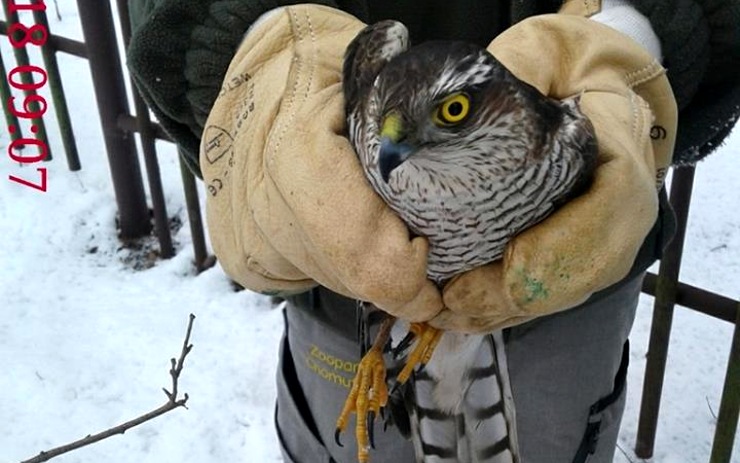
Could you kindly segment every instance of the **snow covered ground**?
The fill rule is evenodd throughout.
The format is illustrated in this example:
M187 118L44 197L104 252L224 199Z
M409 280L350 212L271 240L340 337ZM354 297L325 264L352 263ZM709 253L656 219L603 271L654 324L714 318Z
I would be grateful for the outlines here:
M36 167L20 167L4 156L0 163L0 329L0 463L11 463L128 420L165 402L161 387L170 387L169 358L179 354L189 312L197 315L191 341L195 346L186 363L179 387L190 394L189 410L179 409L126 433L58 458L65 463L228 462L261 463L281 460L272 426L275 389L273 382L282 318L265 298L247 291L235 292L219 266L198 275L193 271L189 229L185 225L175 234L178 255L147 270L135 271L126 262L128 253L115 238L115 204L86 61L60 54L59 58L83 166L82 172L68 173L53 116L47 118L51 147L57 159L49 164L49 191L42 194L6 181L8 174L28 174ZM732 333L731 325L677 307L654 463L699 463L708 461ZM740 174L740 131L736 130L730 141L698 169L681 279L734 298L740 298L740 192L735 183ZM644 296L633 332L629 395L616 463L639 462L633 452L653 299ZM187 220L173 146L162 142L159 147L169 214ZM62 22L49 15L53 32L81 39L76 10L72 1L60 1ZM3 38L1 48L6 67L12 68L11 50ZM0 147L9 144L8 133L0 131ZM740 439L736 439L735 461L740 462Z

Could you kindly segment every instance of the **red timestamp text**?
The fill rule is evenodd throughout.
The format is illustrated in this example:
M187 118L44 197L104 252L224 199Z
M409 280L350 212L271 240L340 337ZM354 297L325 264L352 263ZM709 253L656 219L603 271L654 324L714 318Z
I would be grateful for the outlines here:
M5 103L10 114L19 119L40 120L48 109L46 99L36 92L48 82L48 74L42 67L26 64L17 66L9 71L5 77L10 86L24 93L23 102L15 102L18 98L10 96ZM47 28L40 24L25 25L18 18L18 13L23 11L46 10L45 0L30 0L30 3L19 3L15 0L4 0L7 4L7 10L10 14L7 30L7 36L11 45L16 48L45 45L49 35ZM23 164L31 164L39 162L47 158L48 154L47 140L14 136L7 149L7 154L11 160ZM37 176L33 178L25 178L13 175L8 175L9 181L43 192L47 192L47 167L42 167L36 168ZM8 126L8 131L12 136L21 129L13 124ZM21 149L26 148L35 147L35 154L21 154ZM40 131L38 125L31 123L30 132L35 135Z

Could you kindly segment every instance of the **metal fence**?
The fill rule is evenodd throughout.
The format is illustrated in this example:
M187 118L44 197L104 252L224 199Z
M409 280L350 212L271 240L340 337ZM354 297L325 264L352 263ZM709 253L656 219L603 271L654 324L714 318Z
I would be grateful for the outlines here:
M65 53L88 59L117 203L121 238L127 240L136 239L151 233L152 226L133 134L139 133L152 204L152 216L162 258L171 257L174 253L162 188L155 144L156 139L169 140L162 128L150 119L147 107L132 85L135 116L130 113L123 71L119 59L109 59L120 56L115 33L113 12L109 1L91 0L77 0L84 38L82 42L55 35L50 31L45 11L41 9L33 11L34 22L48 29L48 39L41 49L69 170L81 169L71 123L56 59L56 53ZM647 274L642 291L655 297L653 317L635 453L639 458L650 458L653 453L673 315L676 304L735 325L711 455L709 463L730 463L740 408L740 302L678 281L695 169L691 166L674 169L670 199L677 215L678 231L660 263L659 274ZM180 161L183 187L193 241L196 267L201 270L213 262L207 254L195 179L184 163ZM124 42L128 44L131 30L126 0L117 0L116 4ZM7 22L0 22L0 34L9 35L9 24L17 23L17 15L8 9L9 1L3 0ZM18 121L5 104L4 110L8 126L17 128L11 135L13 141L23 138ZM7 70L0 55L0 71L3 77L0 92L3 101L8 101L11 94L6 78ZM25 47L16 47L14 53L17 66L29 66L29 59ZM46 130L42 117L32 118L39 139L45 139ZM38 105L30 104L29 112L39 111ZM28 89L25 96L35 95L35 90Z
M81 42L56 35L50 30L45 9L33 10L34 22L44 27L48 32L41 49L56 114L70 171L81 169L74 135L56 59L56 53L66 53L88 60L117 204L120 239L133 240L149 234L153 227L159 243L160 257L171 258L174 252L160 175L155 144L156 139L168 140L167 135L158 124L151 121L146 105L134 89L132 96L136 115L131 115L123 70L119 59L110 59L120 56L114 24L114 15L109 1L91 0L78 0L77 4L84 38ZM196 266L202 270L212 261L207 254L197 190L193 175L181 161L182 180L192 236ZM10 8L11 0L2 0L6 21L0 22L0 34L13 36L18 44L25 33L21 30L9 31L9 27L19 22L17 13ZM124 44L128 44L131 29L126 0L116 2ZM150 212L146 198L134 134L139 133L152 206ZM11 133L12 141L23 138L18 120L5 104L4 111L8 125L17 128ZM13 47L17 66L29 66L29 60L26 46ZM38 131L35 135L40 140L46 139L46 129L41 116L32 120ZM3 78L0 93L3 102L9 101L11 94L7 79ZM32 98L28 111L39 112L38 102ZM3 77L8 76L6 67L0 57L0 69ZM33 88L24 89L26 97L37 94ZM21 73L21 78L30 79L29 73ZM44 4L36 0L29 3ZM50 152L46 160L52 160Z

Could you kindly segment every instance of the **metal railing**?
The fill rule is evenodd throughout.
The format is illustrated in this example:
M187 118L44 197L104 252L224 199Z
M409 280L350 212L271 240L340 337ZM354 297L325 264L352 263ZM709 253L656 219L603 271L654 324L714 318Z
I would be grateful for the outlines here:
M677 233L667 248L661 260L658 275L648 274L643 282L643 292L655 296L652 324L647 359L635 452L639 458L650 458L653 454L674 310L676 304L686 307L727 322L735 324L733 338L723 390L710 459L709 463L730 463L740 408L740 302L728 298L721 295L688 285L679 281L679 275L695 171L694 167L674 168L670 196L670 201L676 214L677 224Z
M139 133L152 202L154 222L162 257L167 258L174 254L168 222L155 146L156 139L169 140L159 125L151 121L147 108L133 85L133 98L136 115L130 114L120 60L110 58L120 56L116 40L113 14L109 1L91 0L77 0L85 42L80 42L50 34L42 50L69 168L73 170L81 169L55 54L61 52L88 59L96 96L119 214L121 239L135 239L150 233L151 226L133 134ZM694 167L682 167L674 170L670 199L677 215L678 231L663 257L658 274L647 274L642 291L655 297L653 319L635 452L639 458L650 458L653 453L674 308L677 304L735 325L734 333L716 428L710 463L730 463L740 408L740 302L678 281L694 175ZM202 270L212 261L207 255L195 178L181 159L180 166L197 267ZM126 0L116 0L124 43L128 44L131 30ZM14 49L18 65L28 64L28 55L23 47ZM35 22L49 27L45 12L34 12ZM0 91L5 102L9 96L10 91L4 78ZM18 125L5 107L8 125ZM0 33L8 35L7 23L0 21ZM0 56L0 71L6 76L6 69ZM15 19L9 13L6 6L6 18L12 23ZM22 137L19 130L11 136Z
M56 53L66 53L88 60L117 206L120 239L133 240L149 235L152 230L152 222L146 200L134 134L139 133L151 199L154 228L158 240L160 256L164 258L172 257L174 252L155 145L156 139L169 140L162 128L150 119L148 109L132 84L132 93L136 114L131 114L114 24L114 15L109 1L96 0L76 0L84 38L83 42L55 35L51 32L45 11L41 9L33 12L34 22L44 26L48 32L48 38L40 48L46 70L69 169L74 171L81 168L74 135L56 59ZM193 242L196 267L201 271L212 262L207 253L195 179L181 160L184 193ZM117 8L124 44L129 44L130 29L127 0L117 0ZM8 26L19 22L17 14L9 10L7 1L3 0L6 21L0 21L0 34L8 35ZM20 126L5 104L4 111L8 125L18 127L11 135L13 140L22 138ZM28 54L25 46L14 47L15 62L20 66L29 64ZM45 126L41 117L32 121L38 128L38 139L46 139ZM12 93L4 77L0 95L7 102ZM0 69L3 77L8 75L0 56ZM35 94L33 90L26 90L27 95ZM37 111L38 107L30 106L30 111Z

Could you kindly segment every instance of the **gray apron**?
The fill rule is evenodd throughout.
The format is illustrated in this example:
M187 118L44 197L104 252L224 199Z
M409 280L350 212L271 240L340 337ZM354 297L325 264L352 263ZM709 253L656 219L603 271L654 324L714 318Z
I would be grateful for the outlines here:
M505 331L506 355L515 409L518 444L523 463L612 463L625 399L624 385L628 355L626 341L634 319L642 279L640 275L596 295L578 308L539 319ZM286 331L281 347L276 414L276 425L285 461L291 463L352 463L357 461L352 419L343 436L343 448L334 443L335 422L346 397L359 361L360 350L355 330L355 303L319 288L309 297L290 299L285 311ZM412 444L403 438L394 427L384 428L382 420L375 423L375 449L371 451L371 462L414 462Z

